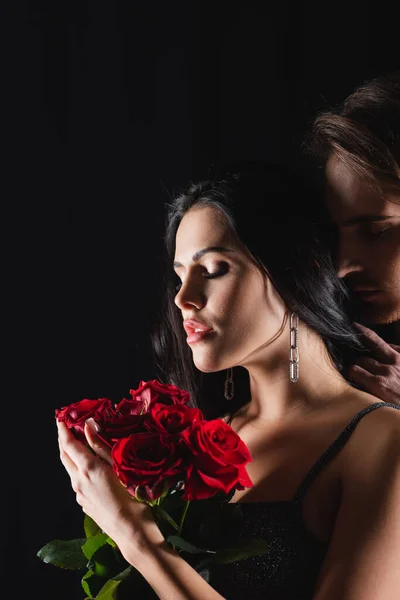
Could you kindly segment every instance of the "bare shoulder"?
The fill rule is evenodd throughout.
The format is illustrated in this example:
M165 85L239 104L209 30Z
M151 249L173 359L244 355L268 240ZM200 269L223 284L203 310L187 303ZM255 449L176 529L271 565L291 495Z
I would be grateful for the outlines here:
M380 433L383 439L399 439L400 431L400 406L393 405L379 401L370 406L375 408L372 410L361 419L358 427L360 431L360 437L364 437L373 433L377 434ZM367 406L367 413L369 407Z
M400 457L400 409L383 404L377 408L365 412L358 422L340 456L341 480L341 500L326 558L322 567L313 600L334 600L341 598L348 600L374 600L378 598L397 599L400 582L400 572L398 568L398 558L400 554ZM370 401L361 398L362 410L370 405Z
M365 413L358 423L347 445L345 455L346 455L344 473L353 478L375 474L382 469L382 465L400 465L400 407L388 405L382 402L379 407Z

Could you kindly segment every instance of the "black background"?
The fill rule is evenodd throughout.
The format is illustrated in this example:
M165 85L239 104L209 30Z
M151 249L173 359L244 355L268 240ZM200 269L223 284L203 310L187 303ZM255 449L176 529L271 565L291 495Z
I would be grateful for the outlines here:
M398 23L389 3L243 2L202 1L144 2L39 0L28 2L1 2L1 98L3 286L3 381L11 380L9 388L4 387L3 430L5 434L3 496L8 501L3 513L6 535L3 540L5 574L3 580L13 591L8 597L81 600L83 593L75 575L42 563L35 554L49 539L81 536L82 515L58 457L54 409L76 400L108 396L117 402L142 380L154 377L149 334L159 307L164 202L189 180L204 176L215 161L260 158L303 165L298 153L305 130L318 111L337 103L367 78L400 68Z

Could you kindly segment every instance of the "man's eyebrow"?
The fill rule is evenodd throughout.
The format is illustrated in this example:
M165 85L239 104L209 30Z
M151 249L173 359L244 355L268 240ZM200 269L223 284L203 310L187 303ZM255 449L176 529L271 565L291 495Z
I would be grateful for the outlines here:
M360 215L355 217L354 217L341 222L340 225L343 226L357 225L358 224L376 222L383 222L389 220L394 217L390 216L374 215Z
M224 253L231 252L235 252L233 251L235 250L220 246L211 246L206 248L202 249L197 252L192 256L192 260L195 262L199 261L205 254L213 252ZM174 269L178 268L183 267L182 263L174 261L173 265Z

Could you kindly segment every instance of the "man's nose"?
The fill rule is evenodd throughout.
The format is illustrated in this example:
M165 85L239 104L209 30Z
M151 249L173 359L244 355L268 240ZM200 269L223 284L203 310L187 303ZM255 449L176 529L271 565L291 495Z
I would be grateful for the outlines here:
M337 274L339 278L344 278L350 274L356 272L358 272L362 270L361 266L356 264L351 261L341 260L337 265Z
M352 273L359 272L363 270L362 260L355 244L354 244L340 240L338 244L336 260L336 270L339 277L344 278Z

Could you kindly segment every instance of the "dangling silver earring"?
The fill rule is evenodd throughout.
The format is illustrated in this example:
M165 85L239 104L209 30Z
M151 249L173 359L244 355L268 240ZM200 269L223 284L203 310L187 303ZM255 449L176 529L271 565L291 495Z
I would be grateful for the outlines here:
M224 388L224 396L226 400L232 400L234 396L234 389L233 372L233 368L228 368L227 371L225 383Z
M296 383L299 378L299 360L298 337L298 328L299 320L298 315L294 312L292 312L290 318L290 339L289 362L289 374L291 383Z

